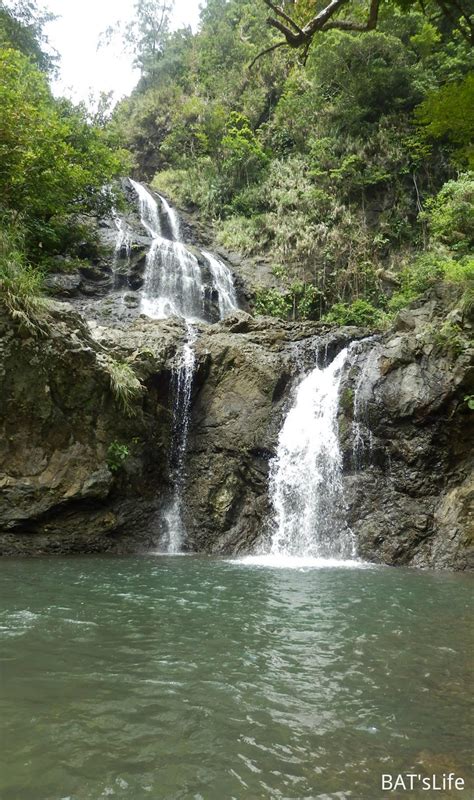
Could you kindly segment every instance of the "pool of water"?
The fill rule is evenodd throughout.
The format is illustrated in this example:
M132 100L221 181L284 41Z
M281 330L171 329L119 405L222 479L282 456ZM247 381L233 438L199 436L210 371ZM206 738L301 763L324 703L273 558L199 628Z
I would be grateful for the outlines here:
M253 800L271 798L379 800L384 797L467 797L470 792L382 792L380 775L411 772L442 775L451 772L469 781L471 733L468 702L472 582L469 576L318 563L288 565L252 559L233 561L200 557L147 557L50 558L0 561L3 603L0 618L1 707L0 790L1 800L97 800L108 797L120 800Z

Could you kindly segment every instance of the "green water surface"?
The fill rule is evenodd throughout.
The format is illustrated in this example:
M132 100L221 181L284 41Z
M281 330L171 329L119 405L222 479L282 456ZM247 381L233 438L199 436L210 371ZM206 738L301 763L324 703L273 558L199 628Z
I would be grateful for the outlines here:
M382 568L280 569L201 557L145 557L8 559L0 563L3 603L0 618L1 707L0 800L183 800L332 799L378 800L385 797L471 797L469 787L462 793L383 793L380 774L414 771L426 774L453 772L469 781L471 733L469 714L470 605L472 586L469 576Z

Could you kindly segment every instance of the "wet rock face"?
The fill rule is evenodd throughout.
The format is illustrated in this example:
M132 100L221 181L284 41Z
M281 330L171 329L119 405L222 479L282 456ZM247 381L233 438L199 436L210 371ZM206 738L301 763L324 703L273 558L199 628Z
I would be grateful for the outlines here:
M111 390L111 365L121 359L119 351L110 357L91 335L83 320L63 303L51 308L44 333L19 329L0 307L0 369L3 377L0 403L0 553L5 554L56 552L132 551L153 545L157 535L153 523L160 501L160 488L165 484L169 433L166 361L176 346L175 330L162 327L161 350L149 365L144 358L137 365L145 384L151 372L165 376L161 383L155 380L145 395L136 401L133 416L126 414ZM117 450L125 446L126 460L117 463Z
M444 297L434 297L418 309L403 312L392 331L373 342L364 343L354 358L343 385L343 397L340 427L344 451L346 497L349 522L357 538L360 556L385 563L427 567L467 568L471 564L474 535L474 499L473 462L474 416L464 401L465 396L474 392L474 370L472 364L472 350L467 346L456 352L437 343L436 332L441 326L436 300L443 302Z
M344 461L344 486L349 524L356 535L361 556L382 563L463 569L467 566L473 507L472 462L473 416L463 398L474 393L471 355L467 348L443 349L435 335L446 310L446 297L434 295L412 312L404 312L390 331L367 340L367 330L330 328L319 323L284 323L239 312L219 324L198 326L188 445L185 466L184 512L188 549L216 553L249 552L269 539L268 473L281 426L302 375L317 365L330 362L347 343L354 342L341 383L339 427ZM178 320L154 321L140 316L121 328L87 323L66 304L57 304L51 309L47 333L35 335L17 327L3 310L0 315L0 366L3 390L0 399L0 553L83 552L133 552L157 547L163 532L163 511L172 491L170 468L173 404L173 373L185 343L186 327ZM127 364L142 386L127 410L111 390L111 366Z
M42 336L19 330L3 313L1 359L5 388L0 409L1 448L0 553L134 551L157 546L163 533L162 513L172 491L170 472L174 370L185 340L185 325L178 320L156 321L141 317L124 329L88 325L69 307L58 303L50 312L48 333ZM272 320L255 320L242 312L217 325L199 328L186 475L185 502L189 549L224 552L248 549L260 533L268 511L267 474L291 385L299 370L294 361L294 347L300 348L303 358L314 359L315 336L328 328L317 324L285 324ZM129 364L143 389L127 414L111 390L111 364ZM352 334L328 333L328 346L339 350Z

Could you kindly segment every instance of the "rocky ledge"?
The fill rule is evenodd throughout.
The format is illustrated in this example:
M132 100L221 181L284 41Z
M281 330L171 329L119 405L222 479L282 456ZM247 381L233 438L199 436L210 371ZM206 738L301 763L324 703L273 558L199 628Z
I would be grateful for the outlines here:
M472 461L473 415L464 398L474 393L474 373L467 335L471 329L454 290L440 287L412 309L399 315L394 328L383 334L352 328L331 328L320 323L284 323L239 313L218 324L198 328L185 479L184 512L189 550L219 553L249 552L269 535L268 471L282 421L302 374L318 363L328 362L346 345L353 342L341 384L340 435L344 458L344 480L348 519L362 556L381 563L466 569L472 538ZM179 320L155 321L140 316L125 329L87 322L67 304L52 303L42 330L20 329L3 308L0 314L0 361L4 388L0 405L1 449L0 549L3 554L25 554L87 552L138 552L159 546L163 530L163 511L172 491L170 472L173 412L173 378L185 339L185 327ZM454 326L460 337L448 336Z

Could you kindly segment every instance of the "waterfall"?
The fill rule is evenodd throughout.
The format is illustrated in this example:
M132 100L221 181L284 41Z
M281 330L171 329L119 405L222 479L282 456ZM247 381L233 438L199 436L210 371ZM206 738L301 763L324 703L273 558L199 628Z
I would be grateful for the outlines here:
M202 269L197 257L181 240L181 229L178 215L165 198L159 195L163 225L161 224L159 203L141 183L129 180L138 197L141 222L152 238L152 242L147 256L141 307L143 312L153 318L158 319L178 316L190 321L205 321L206 314L205 305L206 289ZM224 264L209 253L204 254L211 275L213 288L217 291L220 318L238 307L231 272Z
M180 241L181 236L179 218L175 210L172 208L164 197L160 195L158 195L160 199L164 212L168 220L169 225L173 241Z
M114 253L114 265L118 262L119 258L124 257L128 260L130 259L132 242L130 231L127 227L125 221L114 212L113 213L113 217L117 232Z
M141 222L153 239L161 235L161 227L158 207L157 203L153 197L143 185L129 178L131 184L135 191L138 197Z
M131 184L138 194L141 220L142 224L152 237L152 243L147 255L142 302L142 310L149 316L156 319L178 316L191 320L204 319L204 288L201 271L197 258L180 242L175 240L179 233L179 225L176 215L167 203L161 199L173 239L166 239L162 234L158 204L154 197L143 185L131 180Z
M238 309L237 299L232 275L228 267L222 262L210 253L206 251L202 251L208 263L213 282L213 288L218 292L218 302L220 315L221 319L233 311Z
M161 319L173 316L177 316L196 321L204 319L204 302L205 296L201 269L196 257L181 243L165 239L161 236L154 238L147 256L147 264L143 289L142 306L143 312L152 318Z
M346 347L327 367L314 369L299 385L295 402L287 415L279 436L277 454L271 465L270 478L270 494L274 512L275 527L271 544L271 555L334 559L347 559L354 555L353 538L344 521L344 508L341 477L342 461L339 445L337 423L339 388L341 374L348 352Z
M118 289L120 285L120 277L124 272L119 268L119 261L125 257L127 265L130 263L132 243L131 234L124 220L114 210L112 213L117 232L114 251L113 265L114 279L114 289Z
M190 423L190 417L193 379L195 367L195 352L194 347L197 336L196 331L191 324L186 323L187 335L180 359L174 374L174 390L173 413L172 442L170 463L173 495L164 515L167 531L162 544L164 551L170 553L180 553L185 539L184 523L182 518L185 483L185 461Z
M173 430L170 463L170 471L173 489L172 498L164 514L166 529L161 544L166 553L180 553L185 537L183 510L185 483L185 463L190 421L193 376L195 368L195 344L197 333L191 322L206 321L206 284L203 275L210 274L213 288L217 293L220 319L238 307L231 271L221 261L209 253L203 253L203 259L198 259L192 250L181 241L182 234L178 215L163 196L157 195L158 200L140 183L129 180L138 198L141 223L152 239L147 255L141 301L141 310L155 320L178 315L186 321L187 337L174 375Z

